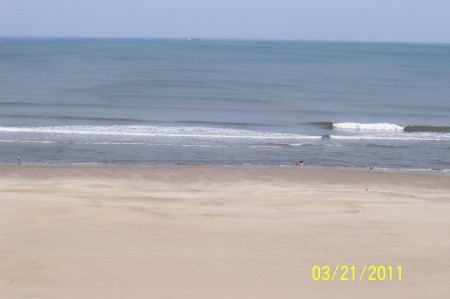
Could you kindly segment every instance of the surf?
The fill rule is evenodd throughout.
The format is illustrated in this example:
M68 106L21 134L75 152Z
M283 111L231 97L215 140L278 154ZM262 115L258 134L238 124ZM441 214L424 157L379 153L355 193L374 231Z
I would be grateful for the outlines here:
M333 128L348 130L359 130L357 131L364 130L386 131L395 131L399 132L404 131L404 127L396 124L386 123L362 123L348 122L344 122L342 123L333 123Z

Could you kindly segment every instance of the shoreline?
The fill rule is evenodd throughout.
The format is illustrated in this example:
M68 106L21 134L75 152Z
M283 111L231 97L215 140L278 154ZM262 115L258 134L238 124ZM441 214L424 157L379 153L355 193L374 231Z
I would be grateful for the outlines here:
M450 169L399 169L379 167L375 166L374 170L370 170L369 166L365 167L351 167L337 166L333 167L317 166L305 166L302 168L294 166L296 164L288 165L226 165L204 164L200 164L160 165L141 165L119 164L107 164L85 163L59 164L34 164L24 163L20 165L13 163L0 163L0 167L20 167L65 168L83 168L90 169L101 168L109 169L113 168L124 169L147 169L164 168L171 169L194 168L199 168L236 169L297 169L300 171L348 171L382 173L414 174L425 175L446 176L450 176Z

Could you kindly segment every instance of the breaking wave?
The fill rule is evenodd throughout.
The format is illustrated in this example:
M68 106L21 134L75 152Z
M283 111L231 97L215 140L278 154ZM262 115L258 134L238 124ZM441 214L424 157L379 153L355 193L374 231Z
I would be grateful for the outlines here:
M359 123L349 122L345 122L343 123L333 123L333 127L335 128L349 130L368 130L387 131L403 131L404 129L405 128L399 125L387 123Z
M444 126L422 125L403 125L388 123L367 123L345 122L338 123L328 122L317 122L313 123L309 123L317 126L328 129L358 130L359 131L366 130L379 131L383 131L406 132L406 133L413 132L425 132L446 133L450 133L450 126Z
M107 136L164 137L169 137L173 138L180 137L189 137L213 139L320 139L322 136L313 136L297 134L288 134L272 132L262 132L247 130L224 128L198 127L174 127L152 126L57 126L53 127L0 127L0 132L9 133L27 133L46 134L69 135Z

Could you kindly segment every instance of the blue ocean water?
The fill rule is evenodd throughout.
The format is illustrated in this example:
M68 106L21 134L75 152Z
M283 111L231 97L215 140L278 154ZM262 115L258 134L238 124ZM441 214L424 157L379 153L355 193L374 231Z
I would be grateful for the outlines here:
M77 165L247 165L290 166L303 159L305 167L340 167L359 168L373 165L381 169L450 171L450 45L362 43L265 41L129 39L0 39L0 163L15 163L19 154L24 164Z

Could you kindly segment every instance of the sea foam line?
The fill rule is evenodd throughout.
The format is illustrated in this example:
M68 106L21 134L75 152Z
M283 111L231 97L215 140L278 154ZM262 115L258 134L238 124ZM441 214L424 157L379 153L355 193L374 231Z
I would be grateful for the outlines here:
M436 135L428 134L424 135L420 134L416 135L411 135L400 135L390 136L382 135L384 136L370 135L360 135L348 136L330 135L329 137L330 139L345 140L381 140L402 141L446 141L450 140L450 135L446 134L447 135Z
M275 148L282 147L282 145L243 145L239 144L231 145L202 144L187 144L165 143L137 142L99 142L91 141L93 142L83 141L59 141L37 140L4 140L0 139L0 143L12 143L35 144L57 144L80 145L134 145L142 146L175 147L187 147L210 148ZM296 144L287 144L284 146L293 146Z
M368 130L387 131L403 131L404 127L396 124L384 123L362 123L348 122L345 122L341 123L333 123L334 128L350 130Z
M259 132L246 130L213 128L203 127L166 127L144 126L62 126L60 127L0 127L0 132L15 133L36 133L59 134L94 135L101 135L106 136L110 135L121 136L138 136L161 137L183 137L206 138L263 139L319 139L323 137L319 136L313 136L294 134L288 134L269 132Z

